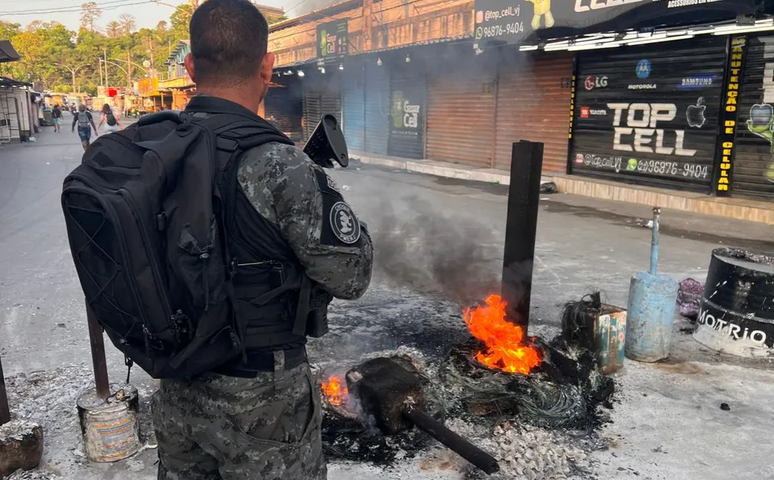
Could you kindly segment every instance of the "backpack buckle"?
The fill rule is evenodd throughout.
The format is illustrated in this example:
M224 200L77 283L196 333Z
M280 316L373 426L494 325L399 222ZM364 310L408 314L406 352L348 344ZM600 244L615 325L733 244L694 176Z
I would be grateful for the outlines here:
M165 231L167 227L167 216L165 212L162 212L156 216L156 227L158 231Z
M171 317L171 319L176 328L177 335L181 334L185 335L189 333L191 329L191 324L189 320L188 316L178 309Z

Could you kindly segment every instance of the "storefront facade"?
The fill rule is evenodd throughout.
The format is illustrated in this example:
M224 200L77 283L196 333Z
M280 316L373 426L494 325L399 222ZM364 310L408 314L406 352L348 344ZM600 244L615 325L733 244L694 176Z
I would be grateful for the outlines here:
M574 174L626 182L709 193L714 178L717 141L719 130L718 118L723 90L726 60L727 37L708 36L695 40L661 44L650 47L624 47L602 52L581 52L577 58L576 92L569 169Z
M303 126L303 86L300 79L295 75L286 76L275 79L270 87L263 104L263 117L296 143L305 141Z
M554 5L549 13L533 16L534 3L526 0L475 0L437 17L413 11L376 27L367 10L345 2L314 15L273 27L273 45L278 48L277 82L293 77L301 98L271 88L265 112L277 125L277 115L302 118L299 138L306 139L326 112L338 116L352 155L376 155L418 160L425 159L505 170L510 168L513 143L523 139L544 144L543 171L548 174L564 174L715 195L740 195L769 199L774 197L774 134L774 65L774 28L760 0L716 0L710 8L699 2L667 2L651 0L610 4L596 8L584 1ZM732 38L747 38L747 62L742 65ZM433 30L415 30L423 22L433 23ZM770 34L757 34L758 29L773 30Z
M744 44L739 44L741 68L737 79L740 87L734 146L730 187L732 194L770 200L774 201L774 34L769 35L751 35L746 38ZM739 68L735 65L728 68ZM732 71L730 77L734 76Z

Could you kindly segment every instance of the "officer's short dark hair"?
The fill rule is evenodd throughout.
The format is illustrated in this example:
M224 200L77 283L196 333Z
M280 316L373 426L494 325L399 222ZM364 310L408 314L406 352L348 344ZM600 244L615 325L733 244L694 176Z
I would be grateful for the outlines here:
M194 63L197 83L207 84L236 85L252 77L258 70L267 51L268 37L268 24L265 18L253 4L246 0L208 0L195 10L190 22L190 45Z

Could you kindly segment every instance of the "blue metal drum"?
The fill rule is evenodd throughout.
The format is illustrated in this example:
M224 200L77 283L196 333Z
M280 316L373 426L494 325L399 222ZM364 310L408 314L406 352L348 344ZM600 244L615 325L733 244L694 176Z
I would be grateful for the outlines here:
M625 356L631 359L644 362L655 362L668 356L679 284L677 280L667 275L657 274L657 269L659 246L660 208L656 207L653 211L652 240L650 266L650 272L639 272L632 277L630 287L627 311Z
M646 272L640 272L632 276L629 293L625 351L626 357L635 360L645 362L654 362L668 357L678 289L679 285L677 280L667 275L656 275Z

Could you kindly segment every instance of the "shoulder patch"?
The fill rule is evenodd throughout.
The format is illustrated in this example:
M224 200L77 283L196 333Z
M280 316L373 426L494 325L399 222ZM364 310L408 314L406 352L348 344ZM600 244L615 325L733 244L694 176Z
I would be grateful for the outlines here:
M340 194L341 194L341 192L338 186L334 180L328 175L326 173L326 176L327 186L331 189Z
M330 212L330 224L333 234L342 242L346 244L354 244L360 239L361 231L360 224L349 205L344 202L340 201L332 206Z

